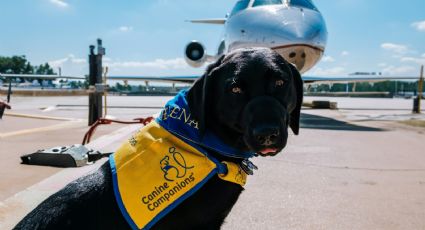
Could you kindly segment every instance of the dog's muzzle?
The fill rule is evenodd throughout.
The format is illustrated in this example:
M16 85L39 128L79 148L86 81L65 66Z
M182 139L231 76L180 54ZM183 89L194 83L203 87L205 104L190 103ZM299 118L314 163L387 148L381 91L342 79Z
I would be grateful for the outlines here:
M271 124L266 126L260 126L253 129L252 134L252 138L255 143L250 145L254 147L254 151L263 156L271 156L275 155L279 152L286 146L286 142L287 136L285 132L283 131L284 127L276 125L272 126Z
M256 152L262 156L271 156L275 155L283 149L286 145L288 133L287 130L287 118L288 116L284 107L276 100L270 97L261 97L261 98L254 100L247 105L244 112L244 118L241 120L246 124L242 127L246 127L244 131L244 140L250 150Z

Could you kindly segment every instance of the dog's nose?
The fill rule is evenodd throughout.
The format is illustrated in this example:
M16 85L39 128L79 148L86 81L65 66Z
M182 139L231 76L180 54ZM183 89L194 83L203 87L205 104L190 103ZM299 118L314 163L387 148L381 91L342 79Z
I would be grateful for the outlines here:
M260 144L264 146L270 146L276 143L280 134L279 128L277 127L261 127L253 130L253 133L254 137L258 142Z

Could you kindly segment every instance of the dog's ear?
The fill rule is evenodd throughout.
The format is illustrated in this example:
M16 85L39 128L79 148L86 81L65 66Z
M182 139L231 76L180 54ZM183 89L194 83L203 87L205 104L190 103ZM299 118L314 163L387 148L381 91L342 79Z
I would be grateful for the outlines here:
M198 122L199 133L200 132L202 136L205 132L207 120L206 119L206 114L209 114L208 109L211 104L211 97L212 95L211 90L212 86L212 82L214 75L217 71L222 63L225 56L223 55L214 63L209 65L206 70L202 77L197 80L192 86L189 90L187 98L189 107L191 113Z
M288 67L289 66L292 73L294 85L294 87L296 91L296 97L297 97L295 109L291 112L290 117L290 121L289 125L295 135L299 135L299 129L301 110L303 99L303 81L299 72L292 64L288 63Z

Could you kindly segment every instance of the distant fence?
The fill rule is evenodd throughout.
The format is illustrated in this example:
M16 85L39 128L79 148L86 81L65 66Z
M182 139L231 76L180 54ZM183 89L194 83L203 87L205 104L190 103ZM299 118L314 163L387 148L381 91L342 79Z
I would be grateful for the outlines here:
M45 89L41 90L39 89L35 90L31 89L13 89L12 91L12 95L27 96L83 96L88 95L87 91L85 90L57 90ZM0 95L7 95L7 89L0 89Z
M13 89L12 94L16 96L87 96L88 94L87 90L80 90L82 89L74 90L64 90L42 89L44 90L38 89ZM108 95L113 96L173 96L177 94L177 91L171 92L158 91L130 92L122 91L124 92L108 92ZM7 89L0 89L0 95L5 96L7 95Z

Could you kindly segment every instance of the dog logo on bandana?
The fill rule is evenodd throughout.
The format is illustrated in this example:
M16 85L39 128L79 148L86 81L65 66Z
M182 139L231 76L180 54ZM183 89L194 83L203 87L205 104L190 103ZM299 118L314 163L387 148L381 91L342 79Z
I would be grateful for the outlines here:
M175 147L170 147L169 149L169 153L160 161L160 165L161 169L164 173L164 179L171 182L177 179L183 178L187 175L187 170L192 169L195 167L193 166L188 166L186 161L182 154L178 152L177 152Z

